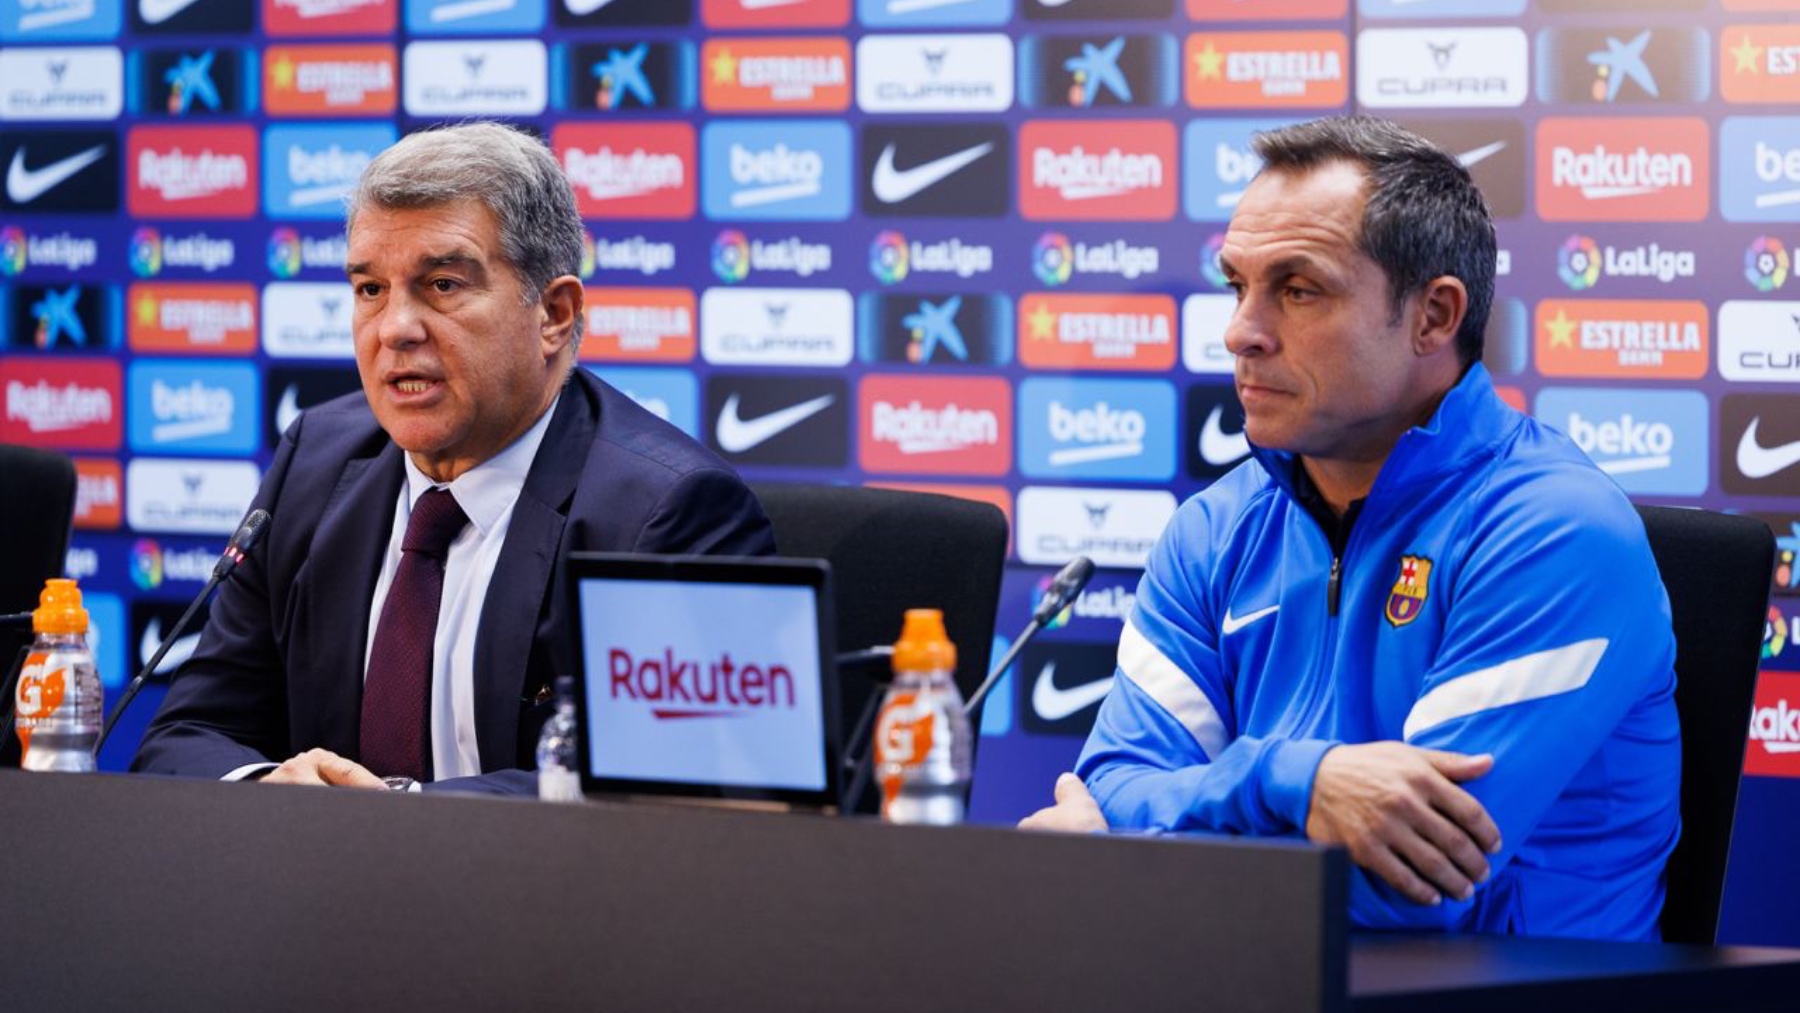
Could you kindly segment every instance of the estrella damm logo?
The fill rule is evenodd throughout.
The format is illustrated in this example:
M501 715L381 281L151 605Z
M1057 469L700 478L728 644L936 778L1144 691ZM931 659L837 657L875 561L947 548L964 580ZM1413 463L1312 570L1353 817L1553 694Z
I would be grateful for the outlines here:
M1790 24L1732 25L1720 34L1720 94L1727 102L1789 105L1800 100L1800 25Z
M1420 615L1427 598L1429 576L1433 565L1432 561L1425 557L1405 555L1401 559L1399 576L1392 588L1386 604L1385 617L1390 624L1397 628L1413 621Z
M837 111L847 108L850 102L850 52L848 40L840 38L751 38L715 39L704 44L701 57L703 105L709 110L732 112L775 110Z
M1186 101L1194 108L1337 107L1348 99L1348 45L1344 33L1332 31L1278 31L1274 32L1215 32L1190 34L1185 43L1184 77Z

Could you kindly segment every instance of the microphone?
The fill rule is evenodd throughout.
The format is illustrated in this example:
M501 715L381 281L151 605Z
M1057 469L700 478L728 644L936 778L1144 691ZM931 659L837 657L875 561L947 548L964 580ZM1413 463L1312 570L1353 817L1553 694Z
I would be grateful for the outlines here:
M1021 649L1054 617L1073 602L1092 577L1095 567L1089 557L1077 556L1066 564L1053 578L1049 587L1033 613L1031 620L965 704L964 713L971 716L992 687L1012 663Z
M19 625L29 625L33 620L33 611L24 611L24 612L0 614L0 628Z
M220 584L227 580L259 540L272 517L265 509L259 508L252 511L238 527L215 565L211 577L162 640L154 655L133 678L105 723L95 749L97 755L103 748L119 719L174 644L178 641L200 607Z

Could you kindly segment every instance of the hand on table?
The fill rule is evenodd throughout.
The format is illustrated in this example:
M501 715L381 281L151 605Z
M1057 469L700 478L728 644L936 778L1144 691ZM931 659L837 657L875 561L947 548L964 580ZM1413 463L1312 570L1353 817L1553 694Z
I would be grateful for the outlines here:
M346 786L366 789L387 790L386 783L360 764L324 749L315 748L286 760L260 780L267 783Z
M1108 828L1100 809L1080 778L1072 773L1064 773L1059 776L1054 789L1055 805L1040 810L1020 821L1019 829L1076 833L1104 833Z

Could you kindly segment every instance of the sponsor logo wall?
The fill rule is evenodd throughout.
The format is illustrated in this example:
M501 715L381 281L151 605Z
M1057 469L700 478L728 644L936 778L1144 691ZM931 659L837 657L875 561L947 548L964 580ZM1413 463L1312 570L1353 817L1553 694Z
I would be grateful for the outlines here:
M1036 582L1074 552L1094 557L1102 578L994 697L974 802L976 818L1008 821L1038 806L1090 722L1141 561L1178 504L1247 459L1224 333L1234 305L1215 261L1232 210L1259 168L1253 133L1319 115L1364 109L1395 118L1453 151L1482 186L1500 227L1499 288L1484 359L1511 404L1562 429L1637 499L1754 513L1781 537L1766 651L1771 668L1793 669L1800 595L1800 118L1800 14L1794 4L1461 0L264 0L0 0L0 439L70 452L81 476L73 569L114 612L120 649L192 588L186 574L230 532L285 430L305 408L357 390L340 203L367 161L406 132L444 120L502 116L540 133L554 150L586 219L587 336L581 363L758 479L869 482L946 491L1000 504L1015 525L1000 631L1022 626ZM1793 782L1788 743L1800 697L1772 676L1749 728L1749 775ZM1760 896L1729 896L1747 941L1800 945L1800 934L1756 936ZM992 764L1039 764L1030 777Z

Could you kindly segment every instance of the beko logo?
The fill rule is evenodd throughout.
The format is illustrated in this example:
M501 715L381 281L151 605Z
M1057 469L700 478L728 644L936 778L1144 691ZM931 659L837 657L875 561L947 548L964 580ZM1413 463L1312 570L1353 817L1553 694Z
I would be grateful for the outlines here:
M1059 565L1076 555L1088 555L1097 565L1140 568L1177 507L1174 495L1162 490L1070 489L1027 487L1019 492L1017 552L1024 563Z
M134 457L127 465L127 522L133 530L175 533L229 535L234 532L259 483L258 467L248 462L159 459Z
M702 295L700 305L702 355L710 363L734 365L841 366L848 364L853 354L853 302L849 293L841 290L791 289L712 289Z
M972 34L964 35L870 35L857 42L857 105L871 113L924 112L966 113L1004 111L1013 105L1014 54L1011 40L1004 34Z
M703 206L708 217L723 220L840 220L848 217L851 209L851 132L845 124L802 121L750 121L709 123L702 133Z
M1163 380L1105 380L1032 377L1023 381L1019 390L1019 409L1022 421L1019 455L1019 471L1030 477L1166 481L1175 475L1175 396L1173 386Z
M123 107L123 65L119 49L110 46L70 48L0 48L0 112L0 120L101 120L117 118Z
M1597 388L1550 388L1539 393L1536 416L1563 430L1601 470L1613 476L1628 493L1698 495L1706 490L1709 455L1707 442L1709 407L1705 396L1693 391L1617 390Z
M1721 176L1720 213L1728 221L1800 222L1800 144L1792 140L1800 135L1800 117L1725 117L1720 126Z
M274 125L268 128L263 141L266 172L263 187L267 213L273 217L342 219L343 201L360 178L365 167L381 151L395 142L395 130L390 126L378 124L335 124L327 126Z
M543 43L533 40L472 42L416 42L407 44L403 57L404 107L409 114L417 116L470 115L538 115L547 105L547 54Z
M293 358L352 358L354 353L350 286L346 283L300 282L271 282L262 291L263 349L271 356Z
M1800 301L1773 302L1730 300L1719 308L1719 373L1729 381L1800 383Z
M257 448L256 406L260 395L260 376L254 368L244 363L210 362L176 363L139 358L130 367L128 408L131 447L139 452L151 452L178 443L186 453L251 453Z
M1357 38L1357 100L1368 107L1517 107L1527 99L1528 42L1524 32L1516 28L1461 28L1457 29L1366 29Z

